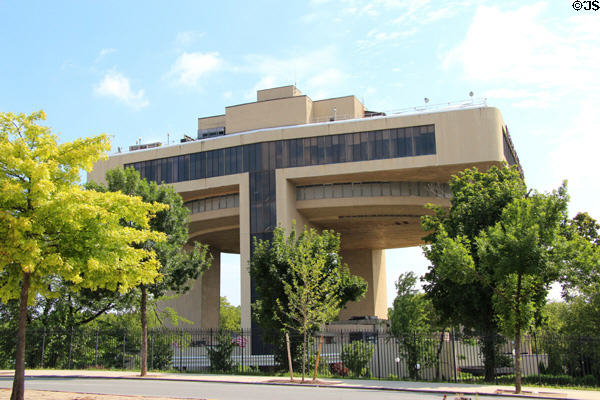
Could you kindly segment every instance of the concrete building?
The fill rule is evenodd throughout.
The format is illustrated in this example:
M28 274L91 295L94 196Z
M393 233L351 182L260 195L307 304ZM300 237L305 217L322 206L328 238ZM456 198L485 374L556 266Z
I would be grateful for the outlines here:
M108 168L133 166L146 179L172 184L191 210L190 241L208 243L214 251L215 263L187 295L175 300L174 304L179 313L196 323L196 327L213 328L218 326L220 275L219 252L240 253L241 283L242 327L251 327L250 306L254 296L247 268L251 250L251 237L270 238L270 233L278 224L289 230L294 220L298 226L333 229L342 235L342 256L352 272L365 278L370 286L364 300L349 305L341 312L340 319L348 319L353 316L375 316L387 319L386 267L384 249L420 245L423 234L419 222L427 203L450 204L447 182L452 174L473 166L483 169L506 162L514 165L518 160L500 112L496 109L468 102L439 110L422 109L409 112L389 114L368 111L355 96L313 101L292 85L258 91L256 102L226 107L225 114L198 119L198 140L187 137L186 142L116 154L97 164L88 178L101 183Z

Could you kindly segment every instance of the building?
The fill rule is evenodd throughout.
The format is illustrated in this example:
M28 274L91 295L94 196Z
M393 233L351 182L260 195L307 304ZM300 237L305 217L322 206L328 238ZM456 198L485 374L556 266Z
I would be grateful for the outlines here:
M215 254L215 263L187 295L175 300L174 304L178 312L204 329L218 326L220 275L219 252L240 253L241 259L242 327L251 327L250 306L254 296L247 266L251 251L251 236L266 239L278 224L289 230L294 220L298 226L333 229L342 236L342 256L352 272L365 278L370 286L366 298L343 309L339 319L366 316L387 317L387 299L384 249L419 245L423 234L419 224L426 203L450 204L447 182L452 174L472 166L484 169L506 162L514 165L518 160L500 112L494 108L467 102L439 110L423 108L409 112L390 114L368 111L355 96L313 101L292 85L258 91L256 102L226 107L225 114L198 119L198 140L187 137L179 144L146 148L112 155L109 159L98 163L88 178L101 183L108 168L133 166L146 179L172 184L191 210L190 241L209 243Z

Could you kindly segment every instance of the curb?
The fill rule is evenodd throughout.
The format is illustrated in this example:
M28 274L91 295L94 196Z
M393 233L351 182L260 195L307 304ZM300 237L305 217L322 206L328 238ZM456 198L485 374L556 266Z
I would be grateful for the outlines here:
M183 378L157 377L139 377L117 376L113 377L107 376L73 375L54 375L48 374L40 375L37 374L33 375L26 375L24 379L33 378L40 378L59 379L63 378L88 379L99 379L108 380L112 379L125 380L155 380L157 381L215 383L236 384L242 385L246 384L253 385L284 386L331 388L366 390L373 390L397 392L420 393L424 393L454 395L491 396L513 398L544 399L559 400L576 400L576 397L568 397L546 394L522 394L500 393L489 393L470 390L446 390L418 388L399 388L361 385L353 386L346 384L333 384L327 385L306 383L308 384L295 383L273 382L245 382L233 380L218 380Z

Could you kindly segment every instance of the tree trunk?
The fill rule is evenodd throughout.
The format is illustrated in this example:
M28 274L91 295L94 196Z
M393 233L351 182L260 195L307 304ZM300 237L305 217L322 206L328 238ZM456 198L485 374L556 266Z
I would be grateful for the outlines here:
M30 273L25 273L24 271L21 286L17 340L15 372L11 397L11 400L24 400L24 386L25 364L25 348L26 334L27 312L27 307L30 283Z
M517 325L515 336L515 393L519 394L521 391L522 380L521 377L521 336L520 327L521 326Z
M521 375L521 314L520 310L521 290L522 275L519 273L518 277L516 299L516 308L515 341L515 367L514 365L515 373L515 393L521 393L521 386L522 382Z
M441 329L440 337L438 347L436 354L436 381L440 381L441 371L440 358L445 338L445 329Z
M481 340L482 346L482 351L484 359L484 371L485 373L484 378L485 382L494 382L496 375L496 331L493 329L488 329L485 334L484 332Z
M141 287L141 304L140 304L142 336L141 351L141 372L140 376L147 376L147 292L146 288L143 284Z

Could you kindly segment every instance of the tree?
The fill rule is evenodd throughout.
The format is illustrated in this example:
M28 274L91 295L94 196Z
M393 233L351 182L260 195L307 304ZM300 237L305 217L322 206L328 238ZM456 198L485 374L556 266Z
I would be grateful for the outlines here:
M474 274L481 283L497 282L494 286L494 309L498 315L502 331L515 340L515 389L518 394L521 390L521 334L532 326L533 322L544 306L550 285L560 277L561 263L565 262L562 242L564 238L561 234L561 225L566 219L568 200L565 187L562 187L551 195L535 194L522 199L516 199L505 208L499 221L492 227L481 233L477 240L479 257L488 274Z
M141 248L152 250L157 253L160 264L160 272L164 279L147 284L142 282L138 287L140 294L140 313L142 332L141 359L141 376L145 376L147 372L147 306L148 300L158 299L169 291L179 294L185 293L190 287L190 282L198 278L212 264L212 258L206 245L196 242L191 251L187 252L183 249L188 240L188 232L187 219L189 211L184 205L181 197L171 186L161 185L141 179L139 173L133 168L123 169L118 168L107 171L106 177L107 186L89 183L86 187L101 191L120 192L130 196L140 196L143 201L160 204L167 206L164 210L157 213L150 221L151 228L155 231L164 233L167 239L162 242L146 241L139 244ZM130 222L125 220L125 225Z
M498 326L493 307L493 294L488 287L463 283L444 274L440 271L446 263L446 249L443 244L444 239L459 239L464 241L466 245L464 249L473 261L474 268L478 271L485 269L479 260L475 238L484 230L498 221L505 206L515 199L526 196L526 187L517 168L505 168L491 167L486 173L474 168L465 170L452 177L449 183L452 194L450 210L434 205L428 205L434 214L422 217L422 227L428 234L423 238L428 245L423 248L425 255L431 264L425 278L424 290L446 325L462 325L466 331L472 331L482 336L482 352L485 369L485 381L494 380L497 351Z
M355 301L361 298L367 290L367 283L360 277L351 275L347 266L343 264L339 255L340 237L331 231L326 230L319 234L313 230L305 230L298 235L294 227L287 238L282 228L278 227L274 231L272 241L255 241L253 254L250 263L250 273L256 285L256 290L259 300L253 304L255 317L264 330L266 341L276 345L276 356L283 366L286 355L283 333L286 329L300 333L305 338L301 351L303 355L302 364L303 372L305 365L306 334L316 329L323 323L336 317L340 309L349 301ZM292 352L293 360L300 350L294 345Z
M496 318L502 331L508 336L514 339L515 363L515 392L521 393L521 334L531 327L544 306L550 285L559 278L562 265L569 261L565 259L565 239L560 228L566 220L567 198L565 186L549 195L535 193L522 198L515 199L504 208L498 221L492 226L480 232L475 239L480 268L476 268L469 240L465 237L450 238L443 230L439 231L436 246L442 246L441 261L438 266L440 274L462 284L479 284L492 292L492 303Z
M241 328L241 310L240 306L234 306L229 303L226 297L222 296L220 298L220 308L219 329L227 331L234 331L239 332Z
M74 290L85 288L93 290L103 288L125 292L140 284L149 284L160 278L159 263L154 252L150 249L137 247L133 244L149 241L159 243L165 240L164 235L150 230L149 220L155 213L163 210L166 206L144 203L141 199L117 193L103 193L82 189L78 184L80 172L91 169L94 162L103 157L109 146L108 137L103 135L60 144L49 128L37 125L37 121L45 119L44 112L37 112L30 115L6 113L0 113L0 299L5 303L11 299L19 298L18 326L15 373L11 400L24 399L24 365L27 304L38 295L49 295L49 284L55 280L71 281ZM121 220L131 221L131 226L122 226Z
M439 326L438 319L429 299L423 293L419 293L415 287L417 279L413 272L401 274L396 283L397 294L389 314L389 319L391 323L390 332L399 342L406 359L410 378L419 379L419 366L431 365L435 363L442 349L441 342L436 351L427 343L430 335L438 329L443 330L442 326Z

